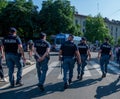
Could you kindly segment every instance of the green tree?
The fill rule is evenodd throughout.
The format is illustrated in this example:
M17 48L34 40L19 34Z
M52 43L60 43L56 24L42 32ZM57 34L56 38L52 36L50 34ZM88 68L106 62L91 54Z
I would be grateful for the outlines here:
M118 39L118 45L120 45L120 36Z
M86 21L86 31L85 35L89 41L93 43L97 40L101 42L103 42L105 37L111 38L110 39L112 42L112 38L109 33L109 29L107 28L103 18L102 18L100 14L96 15L98 16L93 17L89 16Z
M7 33L9 32L7 31L9 27L13 27L12 26L17 28L18 32L21 37L33 37L34 31L35 33L38 29L39 30L36 24L37 24L38 18L37 20L38 14L37 7L33 5L33 4L32 0L27 0L29 1L23 0L16 0L12 1L9 1L7 6L3 9L2 10L0 17L0 24L1 22L0 29L2 30L3 36Z
M49 35L54 34L60 33L60 32L64 33L68 33L77 34L80 32L79 26L74 24L74 16L75 10L74 10L75 8L74 7L70 5L70 1L66 0L46 0L48 1L43 1L42 6L42 8L39 15L40 15L40 21L39 19L41 30L42 31L43 31L49 34Z
M7 3L7 0L0 0L0 12L1 14L1 10L6 7Z
M4 9L7 5L7 0L0 0L0 16L2 13L2 9ZM0 28L0 35L2 35L2 30ZM2 24L0 20L0 22L0 27Z

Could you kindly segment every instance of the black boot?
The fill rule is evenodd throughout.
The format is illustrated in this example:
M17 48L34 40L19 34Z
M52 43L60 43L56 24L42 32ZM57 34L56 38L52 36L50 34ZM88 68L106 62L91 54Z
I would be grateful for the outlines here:
M102 76L102 78L106 77L106 73L103 73Z
M44 89L43 85L38 85L39 89L42 91L44 91Z
M68 81L70 85L72 82L72 80L70 79Z
M79 80L82 80L83 78L83 74L81 74Z
M66 82L64 85L64 89L67 89L68 88L68 84Z
M80 79L80 75L78 73L77 79L79 80Z

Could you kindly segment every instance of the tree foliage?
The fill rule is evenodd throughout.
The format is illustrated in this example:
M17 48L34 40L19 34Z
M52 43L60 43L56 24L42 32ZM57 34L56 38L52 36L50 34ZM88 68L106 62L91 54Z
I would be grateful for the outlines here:
M37 26L36 27L37 22L38 12L36 8L36 6L34 6L32 0L27 0L29 1L23 0L16 0L12 1L9 1L5 8L2 9L0 17L0 30L2 31L3 35L3 36L7 33L9 32L7 31L9 27L16 27L20 36L25 37L31 36L32 37L34 32L38 30L39 30Z
M0 12L1 14L1 10L6 7L7 3L7 0L0 0Z
M40 16L40 18L41 30L44 31L50 35L51 34L56 34L61 32L64 33L68 33L77 34L79 31L79 26L76 26L73 21L74 19L74 15L75 11L73 6L70 5L70 1L66 0L62 1L64 0L46 0L48 1L44 1L42 5L42 8L39 14Z
M120 44L120 38L119 36L117 43L119 46Z
M86 31L85 35L89 41L94 43L96 40L101 41L99 42L103 42L105 37L111 38L110 39L112 42L112 38L109 33L109 29L107 28L103 18L102 18L100 14L96 15L98 16L93 17L89 16L86 21Z

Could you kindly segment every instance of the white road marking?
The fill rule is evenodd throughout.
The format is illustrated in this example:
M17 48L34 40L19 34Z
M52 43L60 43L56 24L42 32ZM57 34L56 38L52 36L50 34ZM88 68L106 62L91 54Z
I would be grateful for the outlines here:
M91 66L95 68L100 75L102 75L101 68L100 70L100 65L93 61L90 61L90 64L93 65Z
M23 76L31 71L36 68L36 64L33 65L24 69L23 70L22 76ZM58 63L59 65L59 61L54 61L56 62L52 62L49 66L48 69L49 67L47 74L48 75L54 68ZM5 84L4 86L0 87L0 89L3 89L9 86L11 84L7 83L9 84ZM17 72L14 73L15 80L16 80L16 76ZM6 77L7 81L9 81L9 77Z
M91 76L91 74L87 66L85 66L84 74L84 78L85 77Z
M47 73L47 77L48 75L54 68L55 67L59 64L59 61L54 61L56 62L53 62L49 65Z
M23 70L22 76L23 76L31 71L36 68L36 65L35 64L31 66L24 69ZM5 85L1 87L0 88L1 89L3 89L9 86L10 84L9 83ZM16 76L17 72L15 72L14 75L14 76L16 80ZM9 77L6 77L7 80L9 80Z

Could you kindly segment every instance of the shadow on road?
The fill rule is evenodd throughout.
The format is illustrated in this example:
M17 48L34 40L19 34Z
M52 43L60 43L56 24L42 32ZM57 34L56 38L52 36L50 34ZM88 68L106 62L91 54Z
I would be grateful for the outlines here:
M19 87L11 88L9 90L9 87L6 88L2 90L0 90L4 92L0 92L0 99L30 99L39 97L40 98L42 96L54 93L55 92L60 92L64 91L63 88L63 83L61 82L58 83L53 84L51 83L46 85L45 87L45 91L43 92L39 91L41 90L36 86L38 85L33 85L25 87L23 87L25 86L21 87L17 88Z
M120 84L117 84L120 80L119 78L117 79L113 82L106 86L98 86L96 90L96 93L95 98L98 99L102 99L102 97L107 96L116 92L120 91Z
M102 78L99 78L95 79L89 79L82 81L77 80L73 82L70 86L70 88L78 88L92 85L97 83L102 80Z

